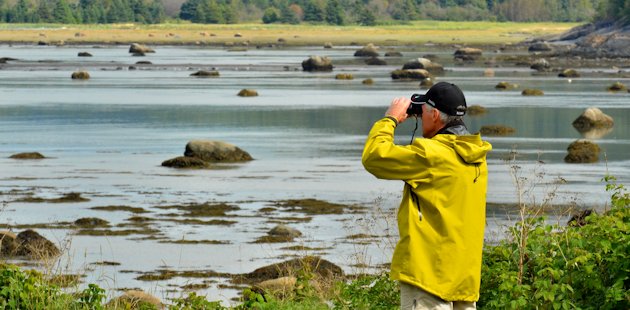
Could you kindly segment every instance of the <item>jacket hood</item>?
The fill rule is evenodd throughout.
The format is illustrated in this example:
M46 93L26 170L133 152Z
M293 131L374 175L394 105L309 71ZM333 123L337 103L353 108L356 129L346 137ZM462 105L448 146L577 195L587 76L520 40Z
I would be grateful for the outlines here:
M458 136L446 134L435 135L434 139L451 146L456 152L466 163L473 164L483 163L487 153L492 149L491 144L482 140L480 134Z

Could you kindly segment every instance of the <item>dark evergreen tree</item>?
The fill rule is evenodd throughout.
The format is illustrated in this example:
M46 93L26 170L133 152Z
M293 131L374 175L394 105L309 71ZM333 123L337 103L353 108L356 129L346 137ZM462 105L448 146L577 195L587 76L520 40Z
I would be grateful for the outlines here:
M372 26L376 25L376 17L372 11L366 6L361 6L358 10L359 14L358 19L358 23L361 25L368 26Z
M66 0L57 0L55 7L53 11L53 20L58 23L62 23L71 24L77 22L70 7Z
M314 0L306 0L303 5L304 11L304 21L315 22L323 22L325 19L325 9L319 3Z
M298 24L300 21L296 13L293 11L287 6L283 6L280 11L280 21L281 23L294 24Z
M338 25L342 25L345 23L344 18L344 13L342 8L338 0L329 0L326 6L325 13L326 13L325 18L326 22L330 24Z

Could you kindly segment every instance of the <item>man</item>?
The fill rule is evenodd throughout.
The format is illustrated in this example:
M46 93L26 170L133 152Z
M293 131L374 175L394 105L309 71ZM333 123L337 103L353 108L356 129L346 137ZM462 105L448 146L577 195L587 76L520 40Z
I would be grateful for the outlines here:
M467 130L462 118L466 110L466 102L462 91L453 84L441 82L431 87L425 95L414 95L414 100L421 103L416 116L421 118L423 138L415 138L410 145L403 146L394 144L394 133L396 126L407 119L411 100L404 98L394 98L384 117L373 125L364 148L362 159L365 169L378 178L405 181L403 196L398 211L398 223L400 239L394 252L391 268L391 278L399 281L401 289L401 309L474 309L479 296L482 248L484 235L487 174L486 154L493 148L488 142L482 141L479 134L472 135Z

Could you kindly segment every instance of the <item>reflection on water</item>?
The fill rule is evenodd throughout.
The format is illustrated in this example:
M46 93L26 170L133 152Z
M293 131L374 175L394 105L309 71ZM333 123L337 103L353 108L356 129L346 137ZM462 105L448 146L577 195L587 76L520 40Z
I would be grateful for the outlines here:
M381 117L394 96L407 96L418 91L418 83L392 81L388 73L408 59L421 56L428 51L405 51L405 58L388 60L391 65L368 67L352 57L354 50L349 48L322 51L311 47L286 50L255 50L239 53L207 48L163 47L148 58L156 65L128 70L138 59L129 56L124 48L100 48L90 52L96 56L88 61L75 59L80 47L0 47L0 55L22 59L0 69L0 198L9 205L1 215L3 223L17 224L71 221L84 216L104 217L114 225L124 223L129 214L96 212L89 207L120 204L145 208L159 218L155 206L189 202L222 201L238 204L242 210L238 217L239 224L232 227L204 227L193 225L156 224L171 238L230 240L230 245L175 245L121 237L102 238L74 236L73 247L89 262L106 260L121 261L123 270L150 271L163 264L182 269L206 268L228 272L249 272L263 264L277 261L277 256L297 254L281 250L283 245L255 245L249 244L275 224L257 212L277 199L310 198L374 206L374 202L392 213L398 202L402 182L378 180L364 171L359 160L364 140L373 122ZM630 85L629 79L601 76L576 79L570 83L551 75L535 75L527 69L510 67L496 68L495 78L483 78L483 66L454 66L449 53L435 52L448 69L440 79L460 84L470 105L478 104L488 108L488 114L465 117L470 130L477 132L482 125L503 124L517 129L512 136L486 137L494 146L489 158L488 202L512 203L517 200L510 170L515 165L538 186L529 193L532 201L542 201L550 189L555 190L555 204L575 203L580 207L604 205L609 198L600 179L607 173L615 175L622 184L630 182L630 94L605 92L605 87L618 80ZM159 166L162 161L182 154L187 140L212 139L227 141L249 152L256 159L232 169L202 170L173 170ZM341 238L357 232L360 216L347 214L335 219L315 217L311 222L291 223L308 235L302 242L311 248L334 248L319 254L349 269L357 247ZM615 126L609 132L589 132L583 136L572 127L573 120L592 105L615 118ZM568 144L580 138L594 139L604 152L598 164L564 164ZM39 197L55 197L73 190L90 198L91 202L50 206L11 202L19 191L30 192ZM336 65L334 73L307 73L297 70L301 61L310 55L330 55ZM519 91L495 91L495 84L506 79L528 88L543 89L545 97L522 97ZM155 286L135 280L136 274L121 274L110 268L116 279L111 287ZM489 215L487 236L495 236L509 220L494 210ZM16 161L8 158L12 153L38 151L51 158L39 161ZM408 144L415 125L412 119L397 128L397 143ZM218 67L221 77L201 79L188 76L198 68ZM375 246L366 251L376 263L389 261L389 252ZM70 72L87 67L92 77L89 81L71 81ZM255 88L261 96L253 98L236 97L241 88ZM63 240L68 230L43 230L44 234ZM340 81L333 79L336 72L354 73L355 80ZM362 78L374 78L375 85L362 85ZM517 162L505 162L516 152ZM36 63L44 58L60 62Z

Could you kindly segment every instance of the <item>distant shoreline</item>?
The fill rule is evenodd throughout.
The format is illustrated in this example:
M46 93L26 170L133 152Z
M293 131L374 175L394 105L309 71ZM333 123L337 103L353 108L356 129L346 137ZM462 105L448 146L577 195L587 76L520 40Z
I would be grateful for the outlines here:
M383 46L415 46L428 44L445 45L495 46L515 44L532 38L557 35L578 25L574 23L521 23L421 21L405 25L390 25L371 27L348 26L309 25L251 24L216 25L190 24L169 24L147 25L125 24L89 25L32 24L0 24L0 44L84 45L89 44L115 45L137 43L156 45L198 46L321 46L327 42L333 45L364 45L370 43Z

